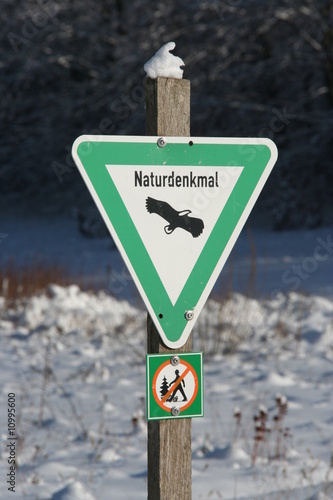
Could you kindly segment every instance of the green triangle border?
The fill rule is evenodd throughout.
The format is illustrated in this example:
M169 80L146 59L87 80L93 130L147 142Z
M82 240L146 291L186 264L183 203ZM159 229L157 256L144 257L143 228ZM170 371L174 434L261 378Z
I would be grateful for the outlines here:
M107 224L113 237L121 246L120 251L124 258L123 251L136 276L155 315L154 320L159 331L163 331L167 345L179 347L184 344L188 335L183 340L183 334L189 323L185 318L185 310L195 310L223 254L243 216L246 215L242 228L252 207L245 213L252 197L256 195L253 204L258 195L255 191L261 191L260 180L264 185L263 175L272 158L272 142L264 139L258 140L241 139L236 143L230 138L230 142L200 143L197 138L191 138L194 144L190 145L190 138L183 138L183 142L172 142L172 138L167 138L168 144L162 149L151 136L150 141L138 142L141 138L118 138L112 135L112 140L106 136L83 136L75 141L73 148L73 155L76 162L81 164L84 171L80 170L96 203L102 214L103 218L107 217L113 229ZM210 235L175 305L171 303L170 299L139 234L118 192L106 167L111 164L126 168L126 165L150 165L154 167L172 168L178 166L204 167L239 166L244 168ZM237 238L238 233L228 253L228 256ZM217 275L208 291L209 294L216 279Z

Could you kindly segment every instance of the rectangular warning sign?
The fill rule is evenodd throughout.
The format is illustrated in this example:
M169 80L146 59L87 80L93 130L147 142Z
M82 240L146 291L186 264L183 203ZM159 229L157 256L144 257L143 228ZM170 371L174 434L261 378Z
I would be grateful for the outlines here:
M186 418L199 417L203 416L203 385L202 362L202 353L181 353L172 355L160 354L147 354L147 416L148 420L154 420L178 418Z

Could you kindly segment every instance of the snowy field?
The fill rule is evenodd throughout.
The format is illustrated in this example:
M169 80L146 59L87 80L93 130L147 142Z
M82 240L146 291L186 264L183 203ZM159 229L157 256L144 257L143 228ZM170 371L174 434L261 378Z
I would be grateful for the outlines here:
M20 498L30 500L75 500L144 499L147 495L145 392L146 315L120 260L109 239L89 240L80 236L74 223L55 220L44 227L37 219L28 223L3 222L1 226L1 264L14 255L17 263L38 256L65 264L74 277L79 270L84 276L97 276L98 292L94 294L82 291L74 284L68 287L50 285L46 293L9 304L0 297L1 435L1 498ZM204 351L204 417L192 420L193 499L267 499L328 500L333 498L333 268L332 227L311 232L274 233L244 230L210 299L204 308L193 333L193 350ZM8 472L7 425L7 393L16 393L17 442L18 470L15 495L7 490L6 476Z

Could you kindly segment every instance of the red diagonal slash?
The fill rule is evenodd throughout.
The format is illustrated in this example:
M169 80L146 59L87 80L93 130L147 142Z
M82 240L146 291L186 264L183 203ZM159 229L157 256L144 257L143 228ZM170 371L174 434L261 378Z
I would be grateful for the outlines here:
M166 401L171 394L178 386L182 381L188 373L190 371L190 367L187 367L185 371L181 374L177 380L164 396L161 401L163 403Z

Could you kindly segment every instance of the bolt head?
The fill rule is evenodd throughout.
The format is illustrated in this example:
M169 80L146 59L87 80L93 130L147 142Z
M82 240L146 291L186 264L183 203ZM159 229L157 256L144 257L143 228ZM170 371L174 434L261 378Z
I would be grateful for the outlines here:
M194 311L190 310L188 311L186 311L185 314L185 319L188 321L192 320L194 317Z
M175 355L176 356L172 356L170 360L172 366L176 366L179 365L180 361L180 360L179 356Z
M159 138L157 142L158 146L162 148L166 146L166 140L162 137L160 138Z
M180 412L180 409L177 407L173 407L172 406L171 411L172 416L179 416Z

